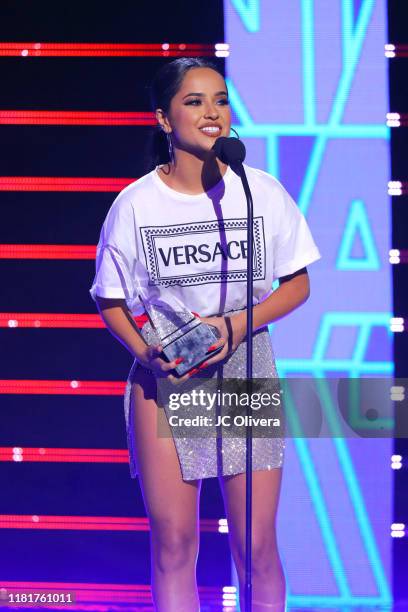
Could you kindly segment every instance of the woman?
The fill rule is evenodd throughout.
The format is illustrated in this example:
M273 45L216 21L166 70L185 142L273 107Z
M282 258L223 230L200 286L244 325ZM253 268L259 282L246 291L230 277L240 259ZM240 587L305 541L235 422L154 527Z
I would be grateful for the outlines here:
M97 270L91 293L109 330L133 354L135 361L129 377L125 397L125 410L132 477L139 477L151 531L152 589L156 609L161 612L194 612L199 610L195 571L198 549L198 513L201 478L219 476L227 516L231 549L239 578L242 610L244 606L245 550L245 439L222 440L220 453L214 437L177 437L166 422L168 436L158 436L157 378L179 384L203 371L210 377L245 378L246 292L246 202L239 179L229 167L216 158L212 148L217 137L230 135L231 117L226 82L215 66L201 59L181 58L165 65L157 74L152 85L153 106L159 126L155 139L156 158L151 171L119 194L105 220L97 250ZM301 305L310 296L306 266L320 257L303 216L279 182L264 172L245 166L254 201L254 307L253 312L254 378L277 377L267 326ZM269 437L253 439L253 485L252 580L254 612L285 610L285 582L276 542L275 521L281 482L284 440ZM178 380L174 371L179 361L166 362L159 346L148 345L133 322L133 315L143 313L143 303L158 298L182 303L206 322L218 328L221 337L211 348L207 362ZM279 288L270 294L273 278L281 280Z

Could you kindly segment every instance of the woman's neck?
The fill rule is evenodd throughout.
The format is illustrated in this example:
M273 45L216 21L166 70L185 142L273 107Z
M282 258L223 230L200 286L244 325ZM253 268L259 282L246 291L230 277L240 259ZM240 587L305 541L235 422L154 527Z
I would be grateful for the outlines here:
M161 179L170 187L178 191L192 195L196 195L209 190L221 180L227 170L228 166L219 161L212 152L203 160L185 151L176 150L176 163L166 164L159 168L159 172Z

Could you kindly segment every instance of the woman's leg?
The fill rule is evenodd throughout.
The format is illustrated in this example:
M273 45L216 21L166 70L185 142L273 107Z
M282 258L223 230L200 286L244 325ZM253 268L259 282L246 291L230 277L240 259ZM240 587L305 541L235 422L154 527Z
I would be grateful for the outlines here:
M277 546L276 531L276 516L280 491L282 472L282 467L269 470L253 471L252 477L252 592L253 612L285 612L285 580ZM221 477L220 481L228 523L231 550L237 570L240 588L240 607L244 611L245 577L245 493L246 474L242 474Z
M135 433L136 458L141 488L150 525L152 592L157 612L199 612L199 602L196 581L196 566L199 542L199 500L201 480L183 482L175 445L163 411L158 409L155 399L155 391L156 383L153 375L140 369L132 386L131 403ZM162 416L160 423L167 427L167 437L157 437L157 420L160 412Z

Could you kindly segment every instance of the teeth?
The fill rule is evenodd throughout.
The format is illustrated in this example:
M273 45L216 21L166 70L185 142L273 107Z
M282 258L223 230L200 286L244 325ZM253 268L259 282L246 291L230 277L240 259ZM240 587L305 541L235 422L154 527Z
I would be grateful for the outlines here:
M200 127L201 131L213 133L220 131L220 128L218 127L209 126L207 127L201 128Z

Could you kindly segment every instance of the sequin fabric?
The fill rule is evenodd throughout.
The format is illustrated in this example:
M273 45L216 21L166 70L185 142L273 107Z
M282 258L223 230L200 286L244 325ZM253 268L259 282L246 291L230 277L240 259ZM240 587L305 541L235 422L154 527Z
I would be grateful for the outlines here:
M184 435L171 427L174 441L180 464L183 480L191 480L242 473L246 470L246 440L244 436L237 437L217 435L209 430L198 436ZM283 437L262 436L252 438L252 453L253 471L282 467L284 459L285 441ZM254 333L253 338L253 379L278 379L273 351L268 330L264 328ZM209 378L246 379L246 342L242 341L235 352L210 371ZM130 473L132 478L137 478L133 429L134 425L131 410L132 376L140 365L135 360L128 377L124 399L124 406L129 457ZM171 413L167 403L163 406L168 419Z

